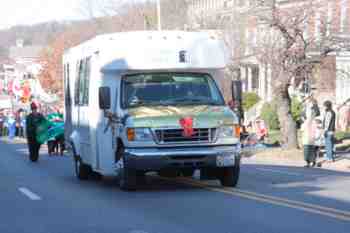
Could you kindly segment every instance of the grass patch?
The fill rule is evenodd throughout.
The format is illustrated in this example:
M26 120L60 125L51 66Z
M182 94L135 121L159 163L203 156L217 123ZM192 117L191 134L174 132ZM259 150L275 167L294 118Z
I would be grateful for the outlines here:
M336 132L335 135L335 139L338 141L342 141L346 139L350 139L350 132L344 132L340 131L342 132Z

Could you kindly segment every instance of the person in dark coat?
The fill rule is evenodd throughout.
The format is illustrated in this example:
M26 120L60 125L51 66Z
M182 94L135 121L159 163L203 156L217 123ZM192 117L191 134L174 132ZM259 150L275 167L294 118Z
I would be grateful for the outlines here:
M332 103L329 101L325 101L324 104L325 110L323 123L323 127L325 135L325 141L326 157L328 162L334 161L334 150L333 152L335 137L334 138L336 119L336 115L332 108Z
M1 111L0 114L0 137L5 136L3 135L4 133L4 127L5 117L3 113Z
M30 159L32 162L36 162L38 160L40 147L41 145L37 140L36 138L37 134L37 129L40 124L45 120L44 116L40 113L38 112L38 108L37 104L33 102L32 104L31 102L31 108L32 112L27 116L26 121L27 142L28 143Z

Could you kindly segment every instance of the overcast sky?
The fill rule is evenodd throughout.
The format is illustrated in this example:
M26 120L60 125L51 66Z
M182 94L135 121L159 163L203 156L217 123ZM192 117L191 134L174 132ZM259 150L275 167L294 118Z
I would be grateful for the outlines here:
M83 14L79 9L79 3L82 0L2 0L0 10L0 29L20 24L33 24L47 21L56 20L61 20L66 19L68 20L82 18Z

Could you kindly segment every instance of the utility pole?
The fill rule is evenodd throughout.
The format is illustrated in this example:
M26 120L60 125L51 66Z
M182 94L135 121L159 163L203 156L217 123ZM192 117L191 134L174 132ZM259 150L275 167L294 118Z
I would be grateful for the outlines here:
M160 1L162 0L157 0L157 10L158 26L158 31L161 31L162 30L161 19L161 3Z

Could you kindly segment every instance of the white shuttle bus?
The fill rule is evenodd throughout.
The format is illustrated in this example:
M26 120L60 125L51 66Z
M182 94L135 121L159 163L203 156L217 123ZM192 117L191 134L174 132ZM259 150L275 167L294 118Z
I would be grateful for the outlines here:
M117 176L122 190L135 190L137 184L148 171L157 172L161 176L192 176L195 170L200 170L201 179L219 179L224 186L236 186L239 177L240 159L239 123L237 117L226 105L222 94L215 80L224 78L223 71L227 61L223 42L214 35L204 32L161 31L163 32L131 32L102 35L68 50L64 55L65 119L65 139L74 159L76 175L80 179L88 179L92 173L96 173L106 176Z

